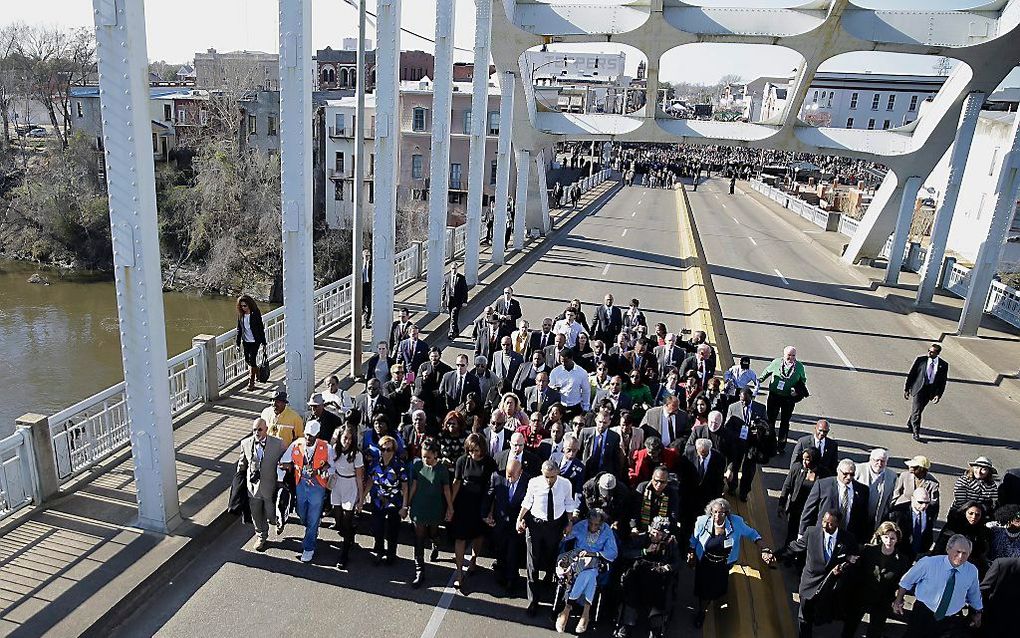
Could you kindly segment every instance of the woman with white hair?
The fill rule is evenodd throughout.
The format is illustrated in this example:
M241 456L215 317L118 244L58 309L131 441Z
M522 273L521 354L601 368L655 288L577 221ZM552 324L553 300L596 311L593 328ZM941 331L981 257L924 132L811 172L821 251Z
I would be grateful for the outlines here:
M704 622L708 608L712 601L722 597L728 592L728 576L731 566L738 560L742 539L747 538L759 546L762 560L768 566L774 565L775 558L771 549L763 546L761 535L747 524L741 516L732 513L727 499L717 498L709 502L705 509L705 514L699 517L695 523L688 552L688 564L695 569L694 595L699 599L694 626L700 628Z
M608 565L616 559L618 552L614 533L607 523L607 514L602 510L594 507L589 512L586 520L573 526L564 540L565 544L574 543L573 549L561 555L557 561L556 573L558 577L568 585L564 607L557 618L556 628L561 634L565 631L572 603L579 603L583 605L581 616L577 626L577 634L585 633L588 625L590 609L598 584L597 580L600 573L608 570Z
M763 384L769 380L769 391L767 401L767 418L774 431L779 420L778 439L778 452L781 456L785 451L789 429L789 423L796 403L806 395L806 373L803 364L797 360L797 349L793 346L785 346L782 357L774 360L767 366L759 378L759 383Z

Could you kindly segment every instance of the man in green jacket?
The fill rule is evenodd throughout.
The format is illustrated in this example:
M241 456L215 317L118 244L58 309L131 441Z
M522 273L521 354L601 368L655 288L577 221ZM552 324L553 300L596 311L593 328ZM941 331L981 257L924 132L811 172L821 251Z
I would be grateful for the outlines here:
M798 395L797 387L807 382L804 366L796 358L797 352L794 346L786 346L783 352L783 357L773 360L760 375L760 383L769 382L769 392L767 402L767 418L774 431L777 417L780 423L777 433L778 445L778 454L782 455L785 451L789 429L789 423L796 402L803 397Z

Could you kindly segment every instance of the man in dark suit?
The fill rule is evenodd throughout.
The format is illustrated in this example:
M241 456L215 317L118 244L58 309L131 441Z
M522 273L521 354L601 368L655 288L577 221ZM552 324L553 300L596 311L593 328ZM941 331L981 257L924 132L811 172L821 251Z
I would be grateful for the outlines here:
M523 363L523 357L512 349L512 339L509 335L501 338L500 345L500 351L493 354L493 359L490 366L493 373L500 379L504 392L510 390L518 370Z
M581 435L581 459L585 469L585 481L601 472L608 472L619 477L626 468L620 443L620 437L618 433L610 429L611 423L611 416L600 410L596 417L595 426L583 429Z
M532 477L537 475L541 470L541 461L537 455L525 446L526 441L524 435L518 432L514 432L509 438L509 448L503 451L495 457L497 468L499 472L504 473L510 462L515 460L522 465L524 473Z
M389 344L390 351L396 353L401 342L408 338L411 324L412 325L409 308L404 307L399 310L399 319L393 322L390 329Z
M897 545L900 550L913 561L930 550L934 542L934 517L930 516L927 510L931 501L928 491L924 488L918 488L913 491L910 503L902 503L893 507L889 513L888 520L896 523L901 532Z
M465 276L458 272L458 262L454 260L451 264L450 272L444 280L442 296L443 306L449 312L450 322L448 335L451 340L460 332L459 325L459 318L460 310L468 302L468 288Z
M629 350L629 338L627 332L621 332L617 338L616 344L610 347L606 357L609 373L613 375L619 374L622 375L628 373L630 369L630 362L626 355Z
M654 355L649 352L648 347L649 342L647 338L641 337L636 343L633 349L623 354L623 356L627 363L628 374L630 370L640 370L643 378L649 378L649 370L654 371L657 367L657 362Z
M711 371L715 371L717 367L717 357L715 349L711 345L707 344L707 334L704 330L693 331L690 339L687 341L680 340L678 344L682 346L689 354L696 354L701 345L708 345L708 349L709 353L707 359L708 365Z
M808 527L819 524L823 512L834 510L840 512L841 525L856 537L869 539L872 531L868 513L869 488L854 480L856 465L849 459L843 459L837 466L836 476L824 478L816 481L807 497L802 514L798 533L803 534Z
M484 429L483 434L489 455L495 459L502 451L510 449L510 440L513 432L506 427L506 415L499 411L494 411L489 425Z
M825 419L821 419L816 422L813 434L806 435L798 439L792 454L790 467L801 460L803 451L811 446L819 450L820 456L819 466L825 469L828 475L835 474L838 458L838 443L829 437L830 425Z
M552 332L553 322L552 318L547 317L543 319L541 331L534 331L530 336L531 341L529 345L531 352L539 351L543 351L549 346L554 344L556 335Z
M937 404L944 393L948 376L948 363L940 358L940 354L942 349L940 344L932 343L929 348L927 356L917 357L906 377L904 388L904 398L911 400L911 413L907 423L907 427L916 442L920 440L921 417L923 411L929 402Z
M522 465L519 461L510 460L503 472L492 473L483 507L486 523L493 528L493 539L496 561L493 567L497 583L504 589L506 594L511 594L519 575L521 558L524 554L524 537L516 532L516 524L527 489L527 483L532 476L524 474Z
M685 489L684 499L685 529L689 527L697 516L702 514L709 501L722 495L724 487L724 478L727 462L724 454L714 448L710 439L697 439L692 450L684 452L680 459L682 480L681 484Z
M857 542L853 535L841 528L841 515L838 509L824 512L818 525L813 525L804 530L803 534L785 549L784 553L805 554L805 565L802 572L799 588L800 608L798 616L799 624L799 638L810 638L813 634L814 618L818 615L819 607L815 599L825 583L825 592L838 583L831 579L840 579L845 571L849 569L857 557ZM833 597L825 597L831 601Z
M543 371L536 376L536 385L529 387L525 390L525 397L523 403L524 407L528 415L538 412L544 416L548 413L549 408L554 404L560 401L560 392L549 387L549 371Z
M566 335L562 333L557 333L554 338L554 344L545 348L544 351L545 361L550 368L554 368L561 364L560 356L566 348Z
M467 355L462 354L457 357L456 369L444 375L440 387L440 400L444 405L446 411L453 410L462 403L469 393L474 392L480 395L480 389L477 378L469 372Z
M550 373L550 368L545 365L545 353L539 350L532 353L530 357L530 361L519 366L516 374L513 379L511 389L524 405L526 390L536 384L537 376L540 372Z
M494 312L498 320L498 333L500 337L509 336L515 329L517 320L523 315L520 304L513 296L512 287L508 286L503 289L503 294L496 302L494 308Z
M686 357L686 353L683 348L675 344L675 334L669 333L666 337L666 341L665 345L655 347L653 351L657 361L658 371L660 379L665 379L670 368L674 367L679 369Z
M440 388L443 377L453 369L441 359L441 352L439 348L433 346L429 351L428 360L419 367L414 383L415 395L421 398L425 404L424 410L431 415L436 415L445 404L440 397Z
M750 388L744 388L740 393L740 400L728 407L724 430L728 432L731 445L728 472L728 493L732 495L736 493L739 486L739 494L742 501L746 501L758 463L748 443L755 438L752 434L753 422L766 420L766 411L765 406L753 400L754 394ZM766 430L765 435L770 436Z
M662 406L652 408L646 411L641 424L646 440L650 437L658 437L664 446L676 448L683 446L690 432L690 427L687 413L680 408L680 400L675 396L668 396Z
M362 306L363 322L365 328L371 328L371 310L372 306L371 302L372 284L372 257L370 249L365 248L362 253L362 265L360 278L362 287Z
M354 407L358 410L361 417L361 426L365 429L371 429L374 416L380 414L386 417L389 422L395 422L391 401L381 393L382 385L378 379L373 377L366 382L366 392L354 397Z
M1007 636L1016 630L1016 619L1014 615L1017 601L1020 600L1020 557L1006 557L993 560L980 586L984 606L983 610L982 627L986 636Z
M428 359L428 347L424 340L420 339L420 332L417 325L411 324L408 330L408 337L400 343L400 348L397 354L399 360L403 362L407 372L416 372Z
M475 356L484 356L487 360L491 360L491 354L497 350L499 341L498 326L498 321L495 314L492 309L492 305L486 308L486 313L475 322L473 331L474 347L474 352Z
M707 387L708 380L712 378L715 370L711 356L711 347L707 344L700 344L694 354L687 357L681 364L679 371L681 379L685 379L689 371L693 371L697 374L700 385L703 388Z
M599 340L606 344L612 344L622 329L623 322L621 309L615 306L612 294L605 294L604 303L595 310L595 314L591 328L593 340Z
M624 383L622 377L616 375L611 378L607 388L598 390L592 403L594 405L600 404L604 401L610 401L613 405L614 411L627 410L631 408L633 402L630 396L626 395L622 392Z

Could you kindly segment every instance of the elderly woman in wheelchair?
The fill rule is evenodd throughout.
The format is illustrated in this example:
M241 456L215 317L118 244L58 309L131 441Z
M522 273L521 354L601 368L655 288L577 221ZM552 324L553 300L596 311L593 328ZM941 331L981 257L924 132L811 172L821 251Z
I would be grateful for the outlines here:
M599 509L592 509L586 521L574 525L569 535L564 539L561 549L566 550L558 558L556 564L556 575L559 586L558 592L565 592L564 606L556 621L556 628L559 633L564 633L570 615L571 603L583 604L582 613L577 625L577 633L583 633L588 629L590 611L598 587L604 586L608 580L610 564L617 558L618 551L614 533L607 523L606 513Z

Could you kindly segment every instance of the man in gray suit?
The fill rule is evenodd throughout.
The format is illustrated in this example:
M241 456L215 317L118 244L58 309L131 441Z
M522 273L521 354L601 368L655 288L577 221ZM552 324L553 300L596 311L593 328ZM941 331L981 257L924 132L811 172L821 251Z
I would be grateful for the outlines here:
M286 449L281 438L268 435L267 422L261 418L256 418L252 426L253 435L241 441L241 454L238 464L237 472L244 473L250 511L257 534L254 550L261 552L266 550L270 523L276 525L275 495L277 483L277 466Z

